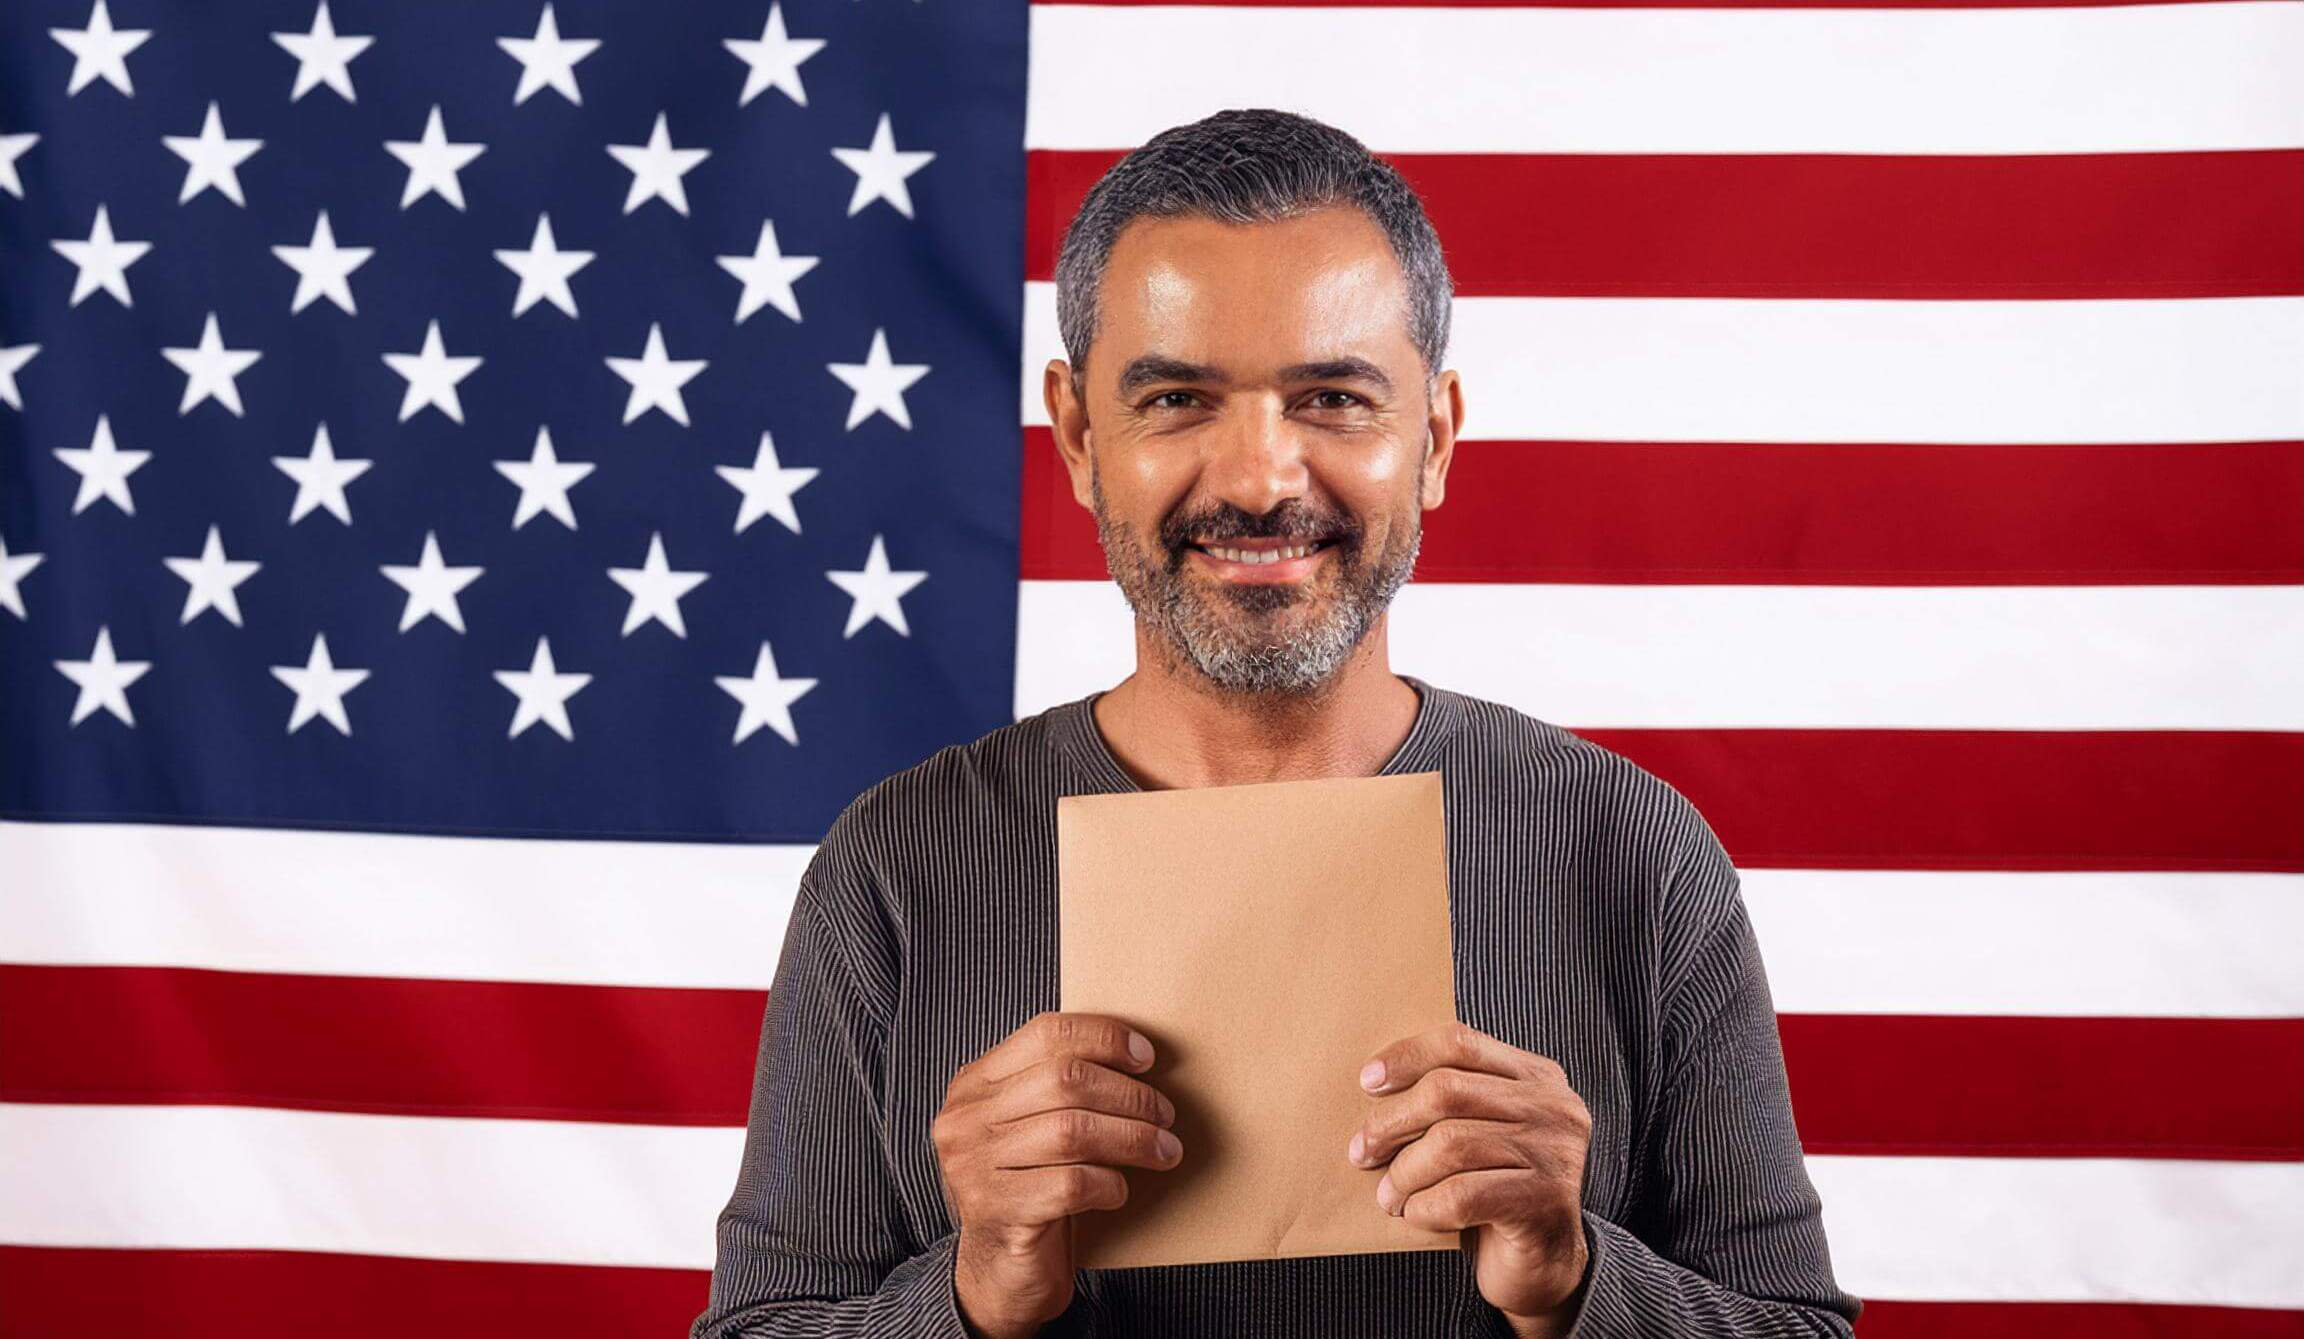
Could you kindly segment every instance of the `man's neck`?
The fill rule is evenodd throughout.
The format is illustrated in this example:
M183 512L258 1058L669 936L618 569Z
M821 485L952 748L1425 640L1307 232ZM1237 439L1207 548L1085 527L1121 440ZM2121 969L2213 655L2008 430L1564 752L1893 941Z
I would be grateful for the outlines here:
M1388 668L1387 619L1380 620L1320 692L1307 695L1258 695L1227 693L1217 688L1139 623L1137 671L1097 699L1092 716L1109 749L1137 784L1147 789L1187 788L1297 779L1374 775L1396 754L1415 723L1419 705L1416 689Z

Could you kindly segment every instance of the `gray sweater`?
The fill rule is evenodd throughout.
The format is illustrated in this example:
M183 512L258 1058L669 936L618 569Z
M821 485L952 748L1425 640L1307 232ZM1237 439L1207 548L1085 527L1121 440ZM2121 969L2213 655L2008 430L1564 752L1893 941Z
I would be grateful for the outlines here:
M1511 708L1404 676L1422 696L1417 721L1382 773L1443 772L1459 1018L1507 1043L1557 1060L1594 1117L1582 1213L1591 1258L1574 1335L1849 1335L1862 1303L1838 1288L1792 1115L1769 988L1733 866L1710 828L1680 792L1618 754ZM803 877L768 998L742 1167L719 1228L709 1304L695 1335L963 1335L953 1279L957 1224L944 1197L930 1128L954 1072L1058 999L1056 798L1138 790L1095 729L1090 694L952 747L866 790L836 819ZM1072 1306L1045 1335L1509 1336L1503 1317L1480 1296L1465 1252L1419 1251L1079 1272Z

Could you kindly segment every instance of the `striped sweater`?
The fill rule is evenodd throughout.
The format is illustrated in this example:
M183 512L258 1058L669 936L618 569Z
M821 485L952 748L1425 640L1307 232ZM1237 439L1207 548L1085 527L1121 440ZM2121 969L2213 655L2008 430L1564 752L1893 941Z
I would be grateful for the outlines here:
M1733 866L1710 828L1681 793L1620 755L1519 711L1403 675L1421 696L1413 728L1381 772L1444 774L1454 966L1460 1020L1559 1063L1594 1117L1581 1212L1591 1258L1573 1335L1849 1335L1862 1303L1839 1289L1793 1121L1769 988ZM849 1335L964 1336L953 1277L958 1225L944 1196L930 1129L955 1070L1058 1001L1056 798L1138 790L1094 725L1092 693L944 750L860 794L833 824L804 874L768 998L741 1170L719 1225L709 1303L691 1336ZM1079 1272L1073 1304L1043 1335L1509 1336L1503 1317L1480 1296L1465 1252L1418 1251Z

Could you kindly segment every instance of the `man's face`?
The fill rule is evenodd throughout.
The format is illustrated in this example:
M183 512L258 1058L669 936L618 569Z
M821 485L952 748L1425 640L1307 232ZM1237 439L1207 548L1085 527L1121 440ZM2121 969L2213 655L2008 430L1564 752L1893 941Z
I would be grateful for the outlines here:
M1359 210L1336 207L1275 224L1231 225L1203 218L1137 219L1121 233L1109 261L1080 404L1059 387L1054 363L1048 388L1062 446L1067 405L1086 431L1066 455L1076 490L1094 510L1109 568L1139 618L1218 688L1244 693L1305 693L1324 686L1376 623L1415 566L1423 509L1438 505L1460 404L1452 371L1428 397L1424 370L1407 325L1407 284L1383 232Z

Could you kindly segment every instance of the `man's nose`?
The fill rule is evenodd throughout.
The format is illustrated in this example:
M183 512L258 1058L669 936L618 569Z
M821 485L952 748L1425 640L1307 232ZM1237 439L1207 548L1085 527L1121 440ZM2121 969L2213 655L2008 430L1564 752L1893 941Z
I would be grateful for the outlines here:
M1281 403L1257 401L1252 408L1244 404L1211 444L1212 457L1203 465L1204 485L1209 493L1251 515L1262 515L1289 498L1305 495L1309 482L1305 443L1297 426L1289 421Z

